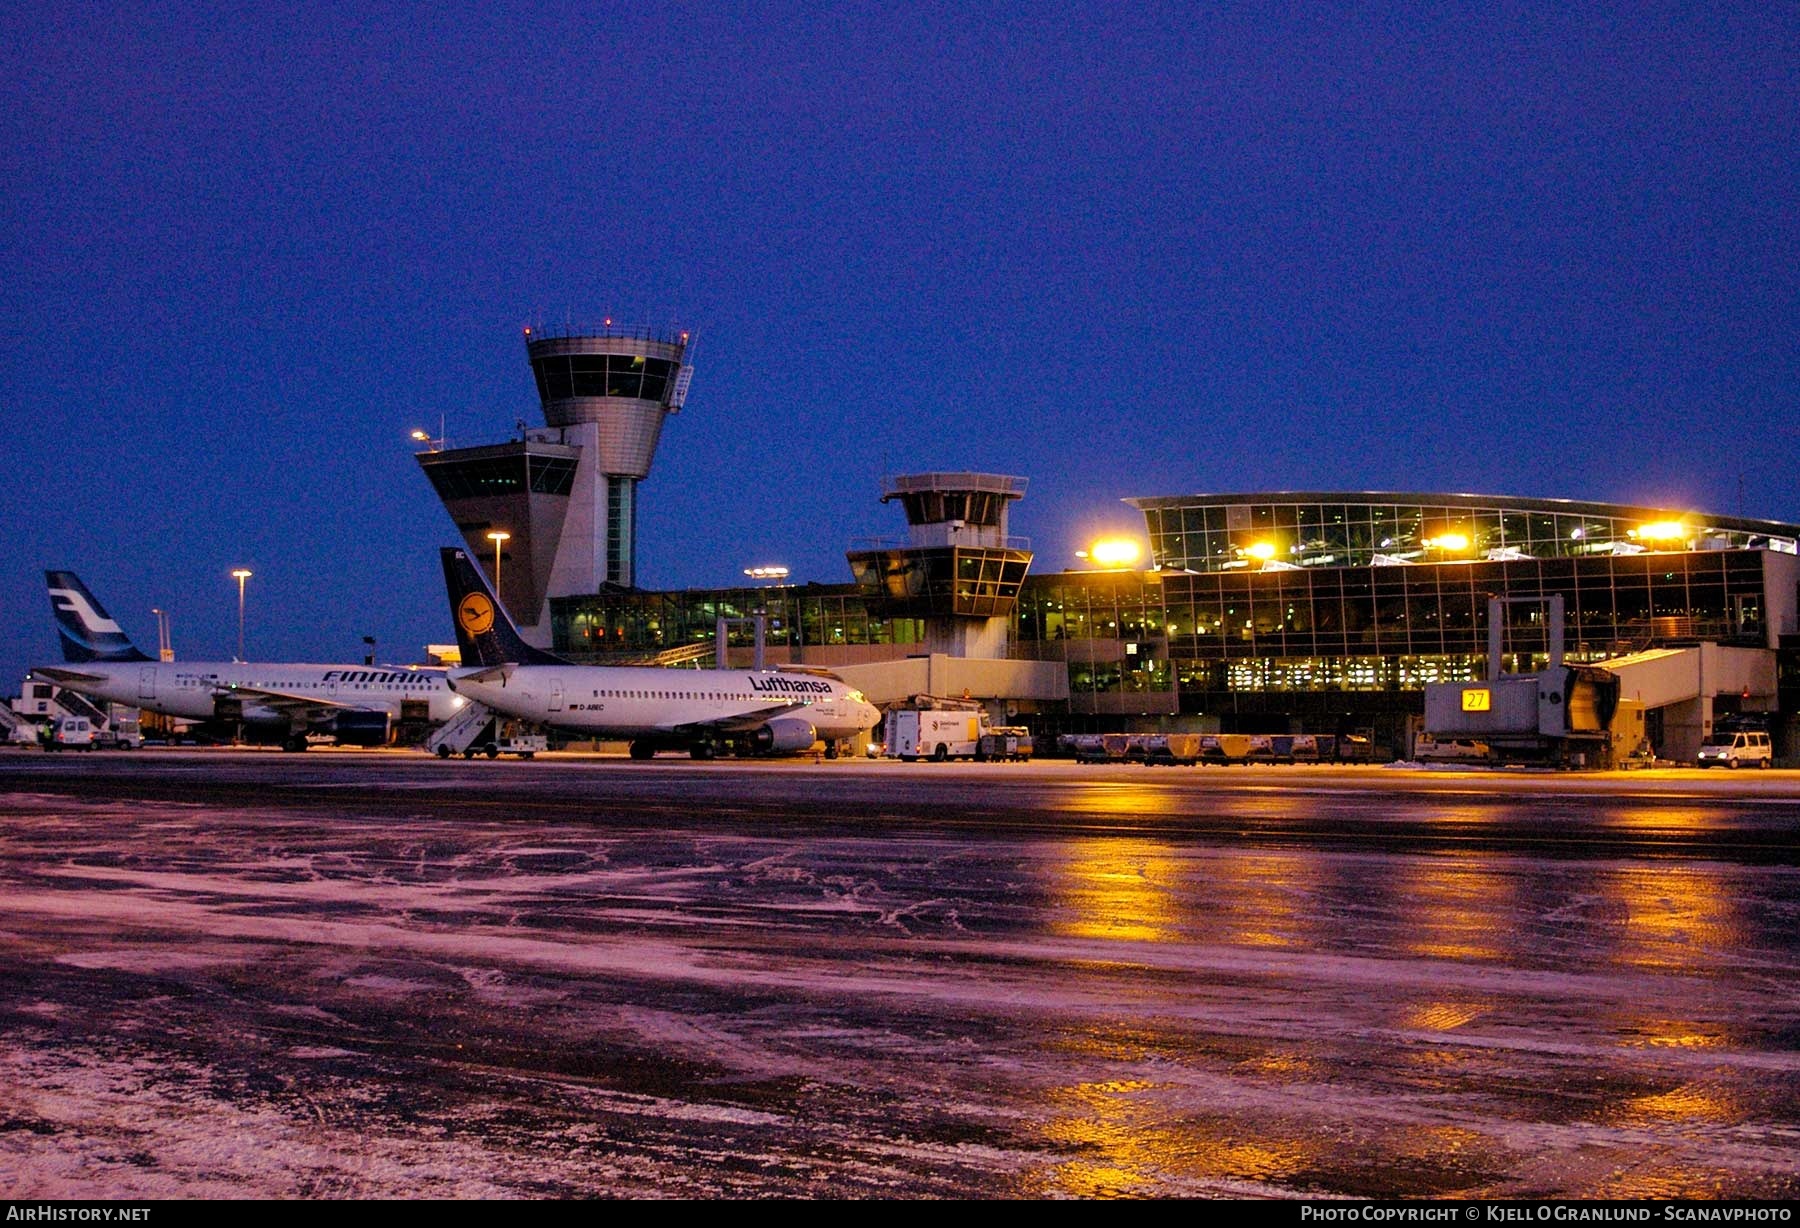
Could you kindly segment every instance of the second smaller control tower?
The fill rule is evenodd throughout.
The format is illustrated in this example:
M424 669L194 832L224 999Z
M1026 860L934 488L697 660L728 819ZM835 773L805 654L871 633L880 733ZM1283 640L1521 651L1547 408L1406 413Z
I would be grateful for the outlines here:
M1028 540L1007 536L1009 505L1024 495L1027 479L1004 475L962 472L903 475L884 480L882 502L900 501L906 513L910 530L905 542L869 542L846 554L855 578L869 600L871 612L924 620L927 652L974 658L1005 658L1010 618L1032 559Z

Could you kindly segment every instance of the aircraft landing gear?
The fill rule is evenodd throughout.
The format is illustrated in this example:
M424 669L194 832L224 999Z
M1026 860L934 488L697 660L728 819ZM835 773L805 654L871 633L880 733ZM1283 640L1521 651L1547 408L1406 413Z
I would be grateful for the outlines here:
M655 747L649 742L642 740L637 740L630 744L629 753L632 760L644 761L652 759L656 752Z
M308 748L305 734L291 734L282 742L282 749L287 752L303 752Z
M716 751L712 743L708 741L696 741L690 748L690 757L695 760L711 760L715 758Z
M835 760L839 756L838 744L834 741L826 743L824 750L824 758L828 760Z

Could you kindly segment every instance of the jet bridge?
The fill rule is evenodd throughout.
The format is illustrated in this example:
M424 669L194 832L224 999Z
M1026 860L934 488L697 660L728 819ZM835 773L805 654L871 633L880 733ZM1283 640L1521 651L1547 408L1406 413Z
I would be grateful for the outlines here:
M1652 650L1606 661L1605 668L1618 679L1621 700L1640 702L1648 712L1661 712L1661 737L1657 748L1664 758L1691 763L1703 739L1714 730L1714 702L1722 695L1736 698L1738 711L1772 711L1777 705L1776 655L1768 650L1704 643L1687 647Z
M1656 714L1648 723L1653 733L1661 722L1656 750L1665 758L1691 762L1704 738L1714 730L1714 703L1719 696L1732 696L1745 711L1773 710L1776 705L1776 655L1767 650L1708 643L1647 651L1606 661L1604 667L1564 665L1563 598L1554 596L1494 598L1489 603L1489 662L1485 681L1427 685L1425 727L1433 737L1484 740L1502 757L1568 761L1577 755L1590 764L1604 758L1619 710ZM1550 668L1536 673L1504 674L1504 605L1536 602L1545 608Z
M1487 677L1481 682L1428 684L1425 693L1425 730L1439 740L1465 739L1486 742L1499 759L1573 765L1596 763L1605 758L1610 748L1610 730L1620 697L1618 679L1607 670L1589 666L1572 666L1564 663L1565 604L1561 594L1538 597L1493 597L1488 602L1489 650ZM1529 673L1504 674L1505 607L1510 604L1536 604L1547 617L1548 669Z

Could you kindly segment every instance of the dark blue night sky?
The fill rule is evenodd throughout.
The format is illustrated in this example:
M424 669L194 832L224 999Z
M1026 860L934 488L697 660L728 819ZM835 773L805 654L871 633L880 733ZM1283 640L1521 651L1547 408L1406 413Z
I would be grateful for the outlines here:
M1100 529L1142 527L1121 497L1239 489L1438 489L1640 502L1796 520L1800 311L1800 13L1791 6L1292 5L580 6L473 6L10 6L0 21L4 466L0 692L56 653L41 569L78 569L142 646L154 650L153 604L171 610L181 657L228 657L235 639L234 565L251 566L249 653L258 659L354 659L374 633L384 659L409 660L449 633L434 549L456 534L413 460L407 431L445 416L453 445L498 440L537 409L519 328L611 316L694 329L696 381L641 493L639 579L652 588L733 582L749 563L786 562L800 578L842 582L851 537L898 532L900 513L875 501L883 472L975 467L1030 477L1013 525L1055 570Z

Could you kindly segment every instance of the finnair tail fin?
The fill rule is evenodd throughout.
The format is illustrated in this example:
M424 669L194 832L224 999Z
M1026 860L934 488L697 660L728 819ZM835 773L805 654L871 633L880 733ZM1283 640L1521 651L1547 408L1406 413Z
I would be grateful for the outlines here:
M135 662L152 660L134 646L117 622L113 620L75 573L66 571L45 571L46 582L60 637L64 660L73 663L95 662Z
M461 548L445 547L440 550L455 630L464 665L489 668L506 664L568 664L565 660L525 643L483 575Z

